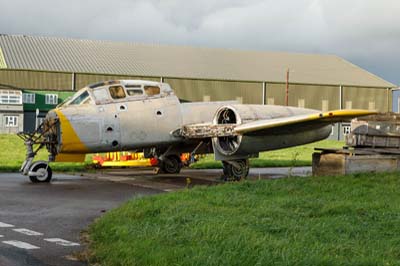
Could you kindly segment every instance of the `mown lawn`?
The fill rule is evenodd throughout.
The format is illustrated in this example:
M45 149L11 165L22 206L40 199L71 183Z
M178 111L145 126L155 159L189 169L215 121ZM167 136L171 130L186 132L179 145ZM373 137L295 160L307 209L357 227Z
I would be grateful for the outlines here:
M305 145L290 148L273 151L265 152L260 153L260 157L256 158L250 159L250 167L281 167L304 166L312 166L312 153L314 152L314 148L341 148L345 145L342 141L325 140L321 141ZM221 162L214 161L214 155L208 155L203 158L197 162L191 165L192 168L202 169L203 168L222 168Z
M260 153L260 158L255 158L250 160L251 167L282 167L303 166L307 166L311 165L311 156L314 151L314 147L331 148L341 148L345 143L337 141L324 140L319 142L291 148L268 152ZM15 135L11 134L0 134L0 171L18 171L25 158L25 147L23 141ZM71 172L80 172L85 171L92 162L92 156L88 155L86 158L85 163L52 163L51 166L54 171ZM192 168L202 169L215 168L222 168L221 162L214 161L214 155L207 155L194 164L191 165ZM36 160L47 160L47 151L43 148Z
M285 179L224 184L212 187L198 187L174 193L162 194L133 200L116 209L109 212L90 226L89 233L90 244L89 263L105 265L319 265L400 265L400 199L399 195L400 181L398 173L334 177L289 178Z

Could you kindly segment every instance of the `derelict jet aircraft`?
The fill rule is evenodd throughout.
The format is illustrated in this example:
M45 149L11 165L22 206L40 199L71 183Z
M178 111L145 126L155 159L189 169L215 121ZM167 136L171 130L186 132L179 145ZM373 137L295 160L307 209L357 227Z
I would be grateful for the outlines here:
M121 80L97 83L81 89L71 98L49 112L38 131L30 134L22 133L18 135L24 139L27 150L27 157L21 168L22 173L29 176L32 182L50 182L52 174L49 162L83 161L86 153L143 150L146 157L157 157L160 170L166 173L179 173L182 166L179 155L183 153L200 154L214 153L215 159L222 161L224 176L230 179L240 180L249 174L249 158L258 157L259 152L289 147L313 142L327 138L332 130L332 123L342 121L358 116L373 114L374 112L362 110L343 110L324 112L308 109L283 106L239 104L236 102L205 102L181 103L169 85L165 83L137 80ZM49 161L34 161L35 156L41 147L46 147L49 153Z

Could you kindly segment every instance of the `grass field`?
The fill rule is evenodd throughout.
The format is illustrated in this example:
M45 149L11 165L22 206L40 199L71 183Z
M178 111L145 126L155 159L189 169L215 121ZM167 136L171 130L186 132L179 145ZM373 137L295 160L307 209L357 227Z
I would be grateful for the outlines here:
M26 151L23 141L17 136L13 134L0 134L0 171L7 172L14 172L19 170L22 164L25 159L25 155ZM91 157L89 154L86 158L85 163L52 163L51 166L54 171L69 172L80 172L85 171L87 167L91 164ZM35 160L47 160L47 151L42 148Z
M291 178L276 180L234 183L209 187L199 187L174 193L162 194L133 200L116 209L109 212L89 228L90 244L89 261L101 265L308 265L400 265L400 199L399 195L400 181L398 174L371 174L340 177L325 177Z
M340 148L344 146L344 142L328 140L318 142L309 144L285 149L260 153L260 157L258 158L250 159L250 163L251 167L281 167L304 166L311 166L311 157L315 147L322 148ZM214 155L207 155L207 156L191 166L193 168L222 168L221 162L214 161Z
M339 148L343 146L343 142L325 140L319 142L291 148L268 152L260 153L260 158L251 159L250 163L252 167L277 167L306 166L311 165L311 155L314 151L314 147L331 148ZM18 171L25 158L25 147L22 140L15 135L7 134L0 134L0 163L0 171ZM81 172L86 170L91 163L91 155L87 155L85 163L52 163L51 166L54 171L71 172ZM207 168L222 168L222 163L214 161L213 155L208 155L190 167L201 169ZM36 159L47 160L47 151L43 148Z

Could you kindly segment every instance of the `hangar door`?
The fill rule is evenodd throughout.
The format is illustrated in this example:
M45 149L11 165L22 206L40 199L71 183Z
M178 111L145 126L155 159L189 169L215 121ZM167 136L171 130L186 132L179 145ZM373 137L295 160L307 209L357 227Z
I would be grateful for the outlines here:
M396 89L398 90L393 90L392 93L392 111L398 113L400 113L400 108L399 110L400 104L400 90Z

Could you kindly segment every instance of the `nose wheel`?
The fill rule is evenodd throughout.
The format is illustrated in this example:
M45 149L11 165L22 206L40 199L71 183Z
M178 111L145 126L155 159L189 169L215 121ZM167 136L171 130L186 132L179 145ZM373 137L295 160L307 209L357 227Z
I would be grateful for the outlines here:
M54 161L55 156L57 153L57 134L59 122L58 119L48 119L46 118L44 122L33 132L21 132L17 134L24 142L26 149L26 158L21 167L20 171L23 175L28 176L30 180L34 183L41 183L50 182L52 178L52 170L49 165L50 161ZM39 161L34 162L35 157L39 150L46 147L49 152L49 161Z
M29 172L29 179L34 183L47 183L51 181L52 177L52 170L50 166L46 163L44 162L41 162L34 164Z

